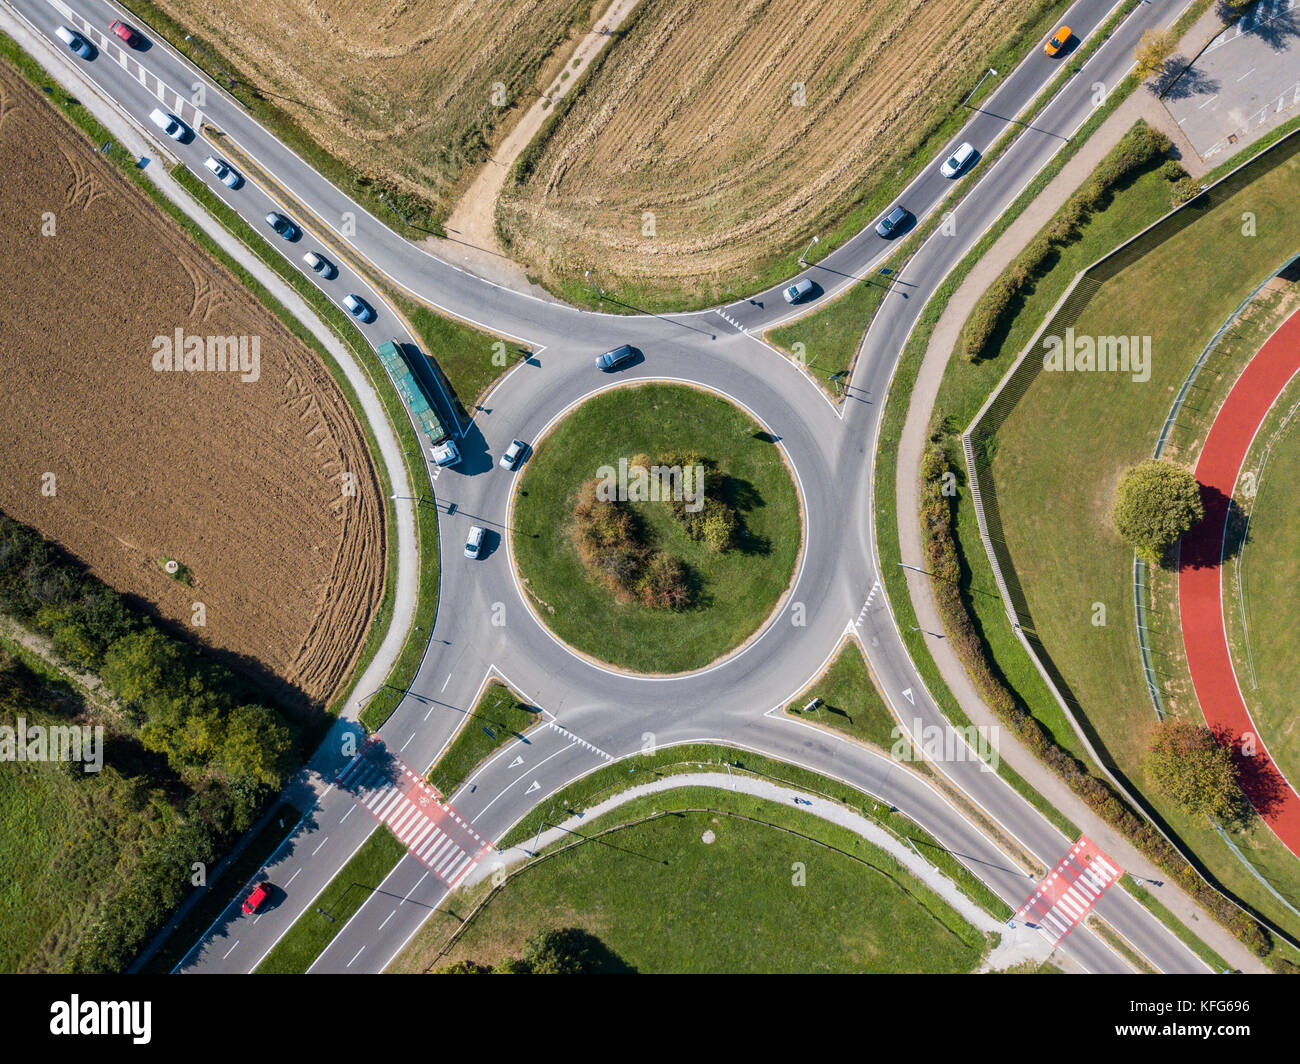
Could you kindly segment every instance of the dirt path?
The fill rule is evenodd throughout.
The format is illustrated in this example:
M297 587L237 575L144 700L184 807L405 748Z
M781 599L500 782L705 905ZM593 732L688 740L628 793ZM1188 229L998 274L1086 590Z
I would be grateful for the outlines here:
M545 290L529 281L522 266L505 254L496 235L495 209L498 198L516 160L540 130L555 104L566 95L594 59L614 38L615 33L637 5L638 0L612 0L608 8L567 59L563 68L570 75L562 80L558 74L546 93L533 104L479 172L454 207L444 227L449 235L446 239L430 237L423 244L440 257L484 278L510 288L553 299Z
M986 253L954 293L935 328L916 380L900 445L896 473L896 490L901 554L904 561L919 564L924 555L918 515L920 506L919 466L929 422L949 357L954 353L962 325L983 292L1080 185L1139 117L1165 132L1175 125L1162 104L1145 88L1140 88L1115 110L1049 184ZM1063 781L1004 728L979 695L949 640L928 633L944 631L927 576L905 569L911 599L929 650L945 683L970 719L979 726L999 727L1001 756L1056 808L1134 874L1150 881L1165 881L1167 875L1150 863L1125 837L1099 818ZM1242 971L1266 972L1264 964L1174 885L1167 882L1153 891L1160 901L1219 954ZM1192 55L1220 25L1212 10L1183 37L1183 50ZM1179 162L1195 177L1208 169L1188 147Z

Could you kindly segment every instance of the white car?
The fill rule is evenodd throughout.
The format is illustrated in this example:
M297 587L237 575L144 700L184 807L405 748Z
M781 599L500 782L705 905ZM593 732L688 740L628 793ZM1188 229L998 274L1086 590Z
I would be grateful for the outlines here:
M970 143L964 141L955 151L940 167L942 175L948 178L954 178L964 171L976 157L978 153Z
M799 281L783 290L783 296L786 302L790 304L794 304L809 294L813 288L813 282L806 278Z
M483 526L472 526L468 535L464 550L465 557L472 559L477 559L481 553L483 547L486 531Z
M242 176L225 161L209 155L205 160L204 164L223 184L232 189L238 188L243 182Z
M185 140L189 133L189 129L181 120L171 113L155 108L150 114L150 120L161 130L174 140L179 141Z
M313 271L320 274L326 279L331 279L339 274L337 268L326 258L314 252L309 252L303 255L302 261Z
M509 470L515 470L527 448L525 442L515 439L500 458L499 465L503 468Z
M61 25L56 28L56 36L62 41L76 54L82 58L88 60L92 58L94 54L93 50L88 41L79 34L65 26Z
M374 320L376 316L375 311L363 300L353 294L349 294L343 299L344 306L354 317L363 322L369 322Z

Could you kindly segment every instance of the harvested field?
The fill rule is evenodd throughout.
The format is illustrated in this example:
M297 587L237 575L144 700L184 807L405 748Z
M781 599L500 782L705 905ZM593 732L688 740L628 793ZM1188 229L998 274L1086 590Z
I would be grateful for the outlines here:
M108 584L139 599L213 649L222 660L290 705L323 707L344 681L355 663L384 587L385 518L377 480L361 429L326 367L228 274L105 162L18 75L0 66L0 167L7 184L0 206L0 285L8 296L0 308L1 421L6 445L0 453L0 508L63 546ZM154 369L162 337L174 341L178 329L187 337L237 337L260 354L255 374L226 371L161 372ZM184 567L175 579L161 567L171 557ZM205 625L194 625L196 602L203 605Z
M498 226L508 248L550 287L561 291L590 267L604 287L656 306L668 301L698 304L707 293L745 292L782 255L793 258L815 232L823 236L882 184L892 179L928 130L954 108L996 49L1016 37L1022 21L1034 24L1048 5L1040 0L849 0L833 4L815 0L644 0L620 39L598 59L589 82L571 94L567 111L520 160L519 183L508 184L499 203Z
M458 188L546 86L547 59L573 34L584 32L600 0L512 0L508 3L484 3L473 0L351 0L326 4L311 0L151 0L142 10L154 7L201 39L239 81L252 86L322 149L362 177L431 203L436 218L446 218Z

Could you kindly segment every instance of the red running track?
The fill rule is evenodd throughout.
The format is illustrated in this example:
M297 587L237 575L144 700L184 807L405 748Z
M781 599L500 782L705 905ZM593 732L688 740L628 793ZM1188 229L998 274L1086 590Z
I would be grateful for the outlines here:
M1232 387L1208 435L1196 468L1206 518L1182 540L1178 588L1180 619L1190 672L1204 717L1212 730L1223 729L1232 739L1242 771L1243 786L1254 807L1276 835L1295 854L1300 857L1300 798L1273 762L1257 732L1238 685L1227 642L1222 597L1222 566L1225 534L1233 493L1250 447L1263 421L1284 388L1300 368L1300 312L1296 312L1269 338ZM1241 746L1248 739L1255 747L1254 757L1241 756Z

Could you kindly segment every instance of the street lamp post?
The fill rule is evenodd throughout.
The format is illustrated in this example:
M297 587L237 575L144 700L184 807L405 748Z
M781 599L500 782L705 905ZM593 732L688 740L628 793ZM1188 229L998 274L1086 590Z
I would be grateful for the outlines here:
M807 246L801 254L798 260L799 265L807 267L806 257L808 253L815 244L819 242L819 237L814 235Z
M584 277L596 293L598 299L603 299L603 294L592 278L591 271L588 269L584 271Z
M997 77L999 72L990 67L980 79L968 95L962 102L962 106L968 106L968 102L975 94L979 89L982 84L990 75Z

